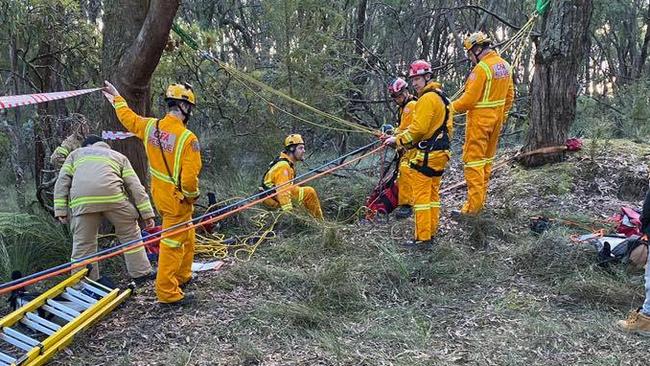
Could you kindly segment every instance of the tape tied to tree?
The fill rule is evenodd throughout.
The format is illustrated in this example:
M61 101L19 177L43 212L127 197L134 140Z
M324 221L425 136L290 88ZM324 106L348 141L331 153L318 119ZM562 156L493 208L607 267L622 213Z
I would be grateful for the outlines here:
M35 104L45 103L51 101L65 99L91 93L102 89L100 88L89 88L91 89L86 89L67 91L47 93L28 94L11 96L0 96L0 110Z

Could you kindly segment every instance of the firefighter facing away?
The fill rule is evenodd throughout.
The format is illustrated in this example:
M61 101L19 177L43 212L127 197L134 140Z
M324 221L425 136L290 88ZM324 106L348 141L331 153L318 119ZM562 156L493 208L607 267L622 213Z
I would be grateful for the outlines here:
M450 157L450 139L453 132L453 115L449 107L449 101L440 89L441 85L433 80L431 65L423 60L416 60L409 67L409 78L418 94L418 99L415 105L412 122L407 129L394 136L389 137L383 136L385 145L401 147L409 149L415 149L415 157L409 160L409 167L418 173L412 176L412 188L414 196L413 208L415 213L415 240L409 240L402 245L408 248L428 249L432 247L431 237L437 232L439 220L440 204L439 189L443 172Z
M398 206L396 210L396 218L406 218L412 215L413 196L412 183L413 175L417 173L415 170L411 169L409 163L411 159L415 158L416 153L416 149L405 150L400 148L398 151L400 160L399 163L397 183L398 187ZM412 121L414 109L415 109L416 99L408 90L408 83L401 78L396 78L389 84L388 89L389 94L398 107L399 124L393 134L399 134L407 130Z
M168 111L164 118L160 119L139 116L129 108L125 100L110 82L105 82L104 94L113 104L118 118L125 128L142 140L147 155L151 180L151 191L154 205L162 217L162 226L163 230L192 219L193 204L199 196L199 175L202 166L199 143L194 133L186 128L196 102L192 87L188 84L172 84L167 89L165 97ZM192 279L191 266L193 261L195 241L195 229L164 236L161 241L156 282L156 292L159 303L182 304L191 302L195 297L191 294L185 294L181 288Z
M114 226L116 236L121 243L134 242L142 238L138 222L139 218L143 220L147 228L154 226L154 212L147 194L126 156L113 150L99 136L89 135L78 148L68 154L60 170L54 191L54 203L55 215L63 224L69 221L73 237L73 246L71 259L75 260L97 252L97 234L103 218L107 219ZM126 252L124 256L129 275L138 282L153 278L152 268L143 246ZM99 263L93 263L88 277L95 280L99 279Z
M460 212L456 211L454 215L479 213L485 205L489 180L502 126L512 105L514 96L514 87L511 68L509 64L499 56L495 50L491 49L491 40L483 32L477 32L466 36L463 43L467 53L468 57L475 66L466 81L464 93L450 105L455 114L467 111L467 123L463 151L464 173L468 189L467 200Z
M277 158L270 163L268 169L264 175L260 191L266 191L276 188L279 193L275 196L266 198L262 203L269 208L279 208L285 211L289 211L293 209L294 204L303 205L310 215L318 219L323 219L323 215L318 196L314 188L307 186L303 187L292 184L291 182L295 177L295 164L299 161L303 161L305 153L305 144L301 135L297 134L292 134L287 136L284 142L284 149Z

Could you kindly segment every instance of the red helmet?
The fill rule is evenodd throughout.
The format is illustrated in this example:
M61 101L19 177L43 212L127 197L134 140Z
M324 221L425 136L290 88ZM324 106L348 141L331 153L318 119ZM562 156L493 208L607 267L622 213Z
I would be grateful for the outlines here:
M401 78L396 78L389 83L388 87L388 91L391 95L391 96L395 97L401 94L408 87L408 83L404 80Z
M428 74L432 74L432 70L431 65L427 62L423 60L417 60L412 63L411 64L409 68L409 78L411 78L415 76L418 76Z

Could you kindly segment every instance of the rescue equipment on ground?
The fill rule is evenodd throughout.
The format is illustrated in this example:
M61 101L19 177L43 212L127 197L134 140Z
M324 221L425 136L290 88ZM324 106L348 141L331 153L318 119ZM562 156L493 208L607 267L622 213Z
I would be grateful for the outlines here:
M60 351L71 343L75 336L95 323L113 310L130 296L132 290L111 289L85 277L89 269L83 269L1 319L0 324L2 331L0 335L0 365L17 365L32 366L43 365Z

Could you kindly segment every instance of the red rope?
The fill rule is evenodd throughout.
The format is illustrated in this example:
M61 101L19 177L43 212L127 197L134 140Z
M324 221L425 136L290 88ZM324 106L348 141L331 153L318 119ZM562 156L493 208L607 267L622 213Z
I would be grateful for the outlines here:
M203 225L219 221L231 215L244 210L267 199L277 195L281 192L277 191L269 195L250 202L237 208L219 215L197 223L190 223L186 226L163 234L160 238L155 237L142 242L125 247L113 252L77 263L65 268L32 279L0 290L0 294L4 294L19 288L22 288L41 281L70 271L79 268L84 267L90 264L104 260L157 241L163 238L175 235ZM325 170L319 173L305 179L294 184L298 186L316 179L373 154L385 148L386 147L382 145L362 155L341 164Z

